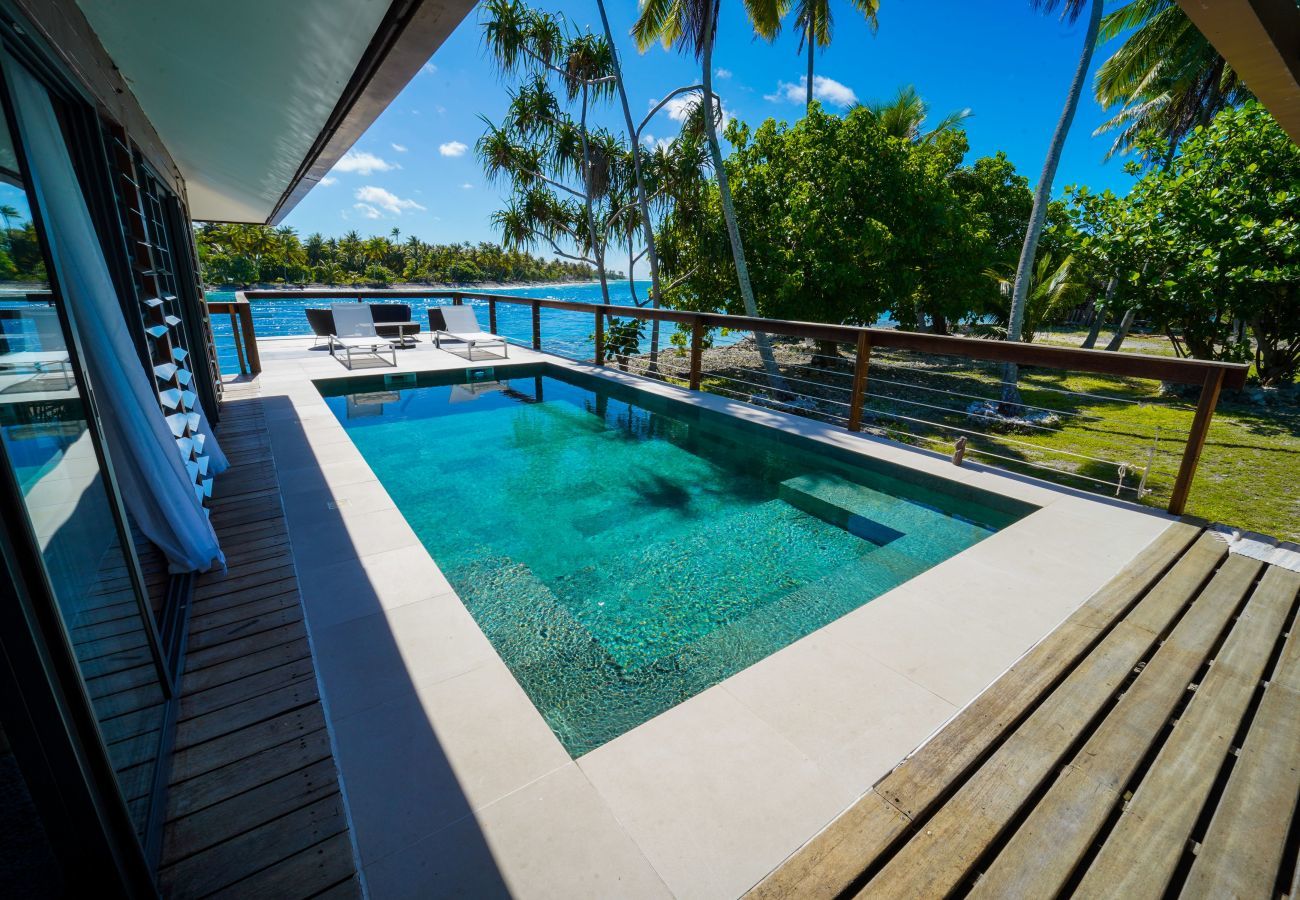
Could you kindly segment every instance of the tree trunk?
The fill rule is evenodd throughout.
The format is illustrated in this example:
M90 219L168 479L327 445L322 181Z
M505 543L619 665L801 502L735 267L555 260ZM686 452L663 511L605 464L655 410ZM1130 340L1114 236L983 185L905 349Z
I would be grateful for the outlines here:
M583 189L586 215L593 252L597 265L603 300L606 305L610 303L606 273L603 242L597 233L592 205L590 167L590 151L587 131L588 87L583 84L580 129L583 157Z
M1104 324L1113 297L1116 289L1118 280L1117 276L1112 276L1108 282L1105 294L1105 304L1099 309L1094 301L1094 309L1093 318L1088 335L1082 345L1082 349L1093 349L1099 336L1100 331Z
M1105 348L1106 351L1114 352L1119 351L1132 325L1135 315L1135 309L1131 307L1125 310L1124 314L1111 339Z
M1067 136L1077 109L1095 47L1104 0L1091 0L1088 23L1082 50L1060 119L1057 124L1034 196L1030 220L1017 267L1008 327L1007 341L1020 341L1027 303L1027 297L1038 245L1044 226L1053 183ZM1011 362L1005 366L1002 393L1003 403L1017 406L1021 403L1018 388L1018 366Z
M838 342L833 341L815 340L815 352L814 365L818 367L833 368L840 359Z
M722 207L743 303L748 316L757 318L758 312L746 262L721 150L714 113L715 96L712 90L712 72L711 65L713 45L719 8L718 0L713 1L702 52L704 119L711 157L718 182ZM777 367L768 334L754 331L757 348L770 385L777 391L786 391L786 385Z
M937 335L949 335L948 321L942 312L931 312L930 316L931 320L931 332Z
M643 235L646 245L651 277L651 308L658 308L661 302L659 268L656 244L642 171L640 146L635 136L636 126L633 120L621 71L621 64L607 15L604 0L596 0L607 42L610 48L613 68L632 151L638 199L641 214ZM652 366L657 360L659 324L656 320L652 326L651 353ZM633 276L629 270L629 279Z
M814 98L814 54L815 46L813 17L809 14L808 29L806 38L808 47L806 97L806 113L811 112L811 108Z

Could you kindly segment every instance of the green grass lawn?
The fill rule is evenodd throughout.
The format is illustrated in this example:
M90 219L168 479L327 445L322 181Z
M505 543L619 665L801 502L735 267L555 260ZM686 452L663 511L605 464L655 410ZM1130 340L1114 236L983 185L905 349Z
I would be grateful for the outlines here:
M1170 496L1193 415L1196 396L1162 396L1158 382L1028 369L1022 371L1021 386L1023 403L1055 412L1060 421L1043 428L1023 428L1013 433L991 430L988 422L969 416L966 406L976 397L994 398L998 396L999 370L967 361L897 353L877 353L872 360L864 425L870 430L948 454L960 432L968 433L968 458L1098 493L1164 508ZM1191 515L1288 540L1300 540L1300 409L1241 404L1228 399L1220 401L1201 460L1186 512ZM807 352L791 344L777 349L785 374L805 380L791 385L822 400L814 416L842 423L847 410L835 400L846 401L851 364L847 357L820 371L808 368ZM754 363L711 351L706 355L703 388L723 393L750 390L730 379L757 380ZM1140 336L1125 343L1124 351L1173 355L1168 340L1159 336ZM1083 333L1044 335L1044 342L1078 347Z

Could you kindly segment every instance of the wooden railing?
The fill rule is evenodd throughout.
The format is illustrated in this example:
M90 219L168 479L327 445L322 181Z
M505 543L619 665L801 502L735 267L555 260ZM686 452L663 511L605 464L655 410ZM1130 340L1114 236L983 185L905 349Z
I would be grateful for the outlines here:
M259 290L238 293L235 306L256 299L381 300L448 298L455 305L470 299L488 303L490 331L496 332L498 303L531 306L532 349L542 350L541 308L594 316L595 359L599 365L604 359L604 322L609 316L687 325L691 329L689 388L700 390L704 338L710 330L722 328L853 345L855 349L848 427L852 431L861 431L863 402L873 348L885 348L974 360L1159 381L1179 385L1200 386L1200 395L1167 509L1174 514L1183 514L1221 390L1242 388L1249 368L1241 364L999 341L867 327L759 318L713 313L579 302L459 290L380 289L376 290ZM252 345L250 314L245 342Z
M222 314L228 314L239 367L239 374L255 376L261 372L260 356L257 345L251 306L241 293L235 301L214 301L207 304L210 318Z

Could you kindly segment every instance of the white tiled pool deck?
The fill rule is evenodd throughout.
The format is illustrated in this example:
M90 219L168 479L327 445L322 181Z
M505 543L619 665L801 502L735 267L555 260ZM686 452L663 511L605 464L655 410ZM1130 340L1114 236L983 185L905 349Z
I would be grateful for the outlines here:
M316 661L363 877L372 898L510 895L529 897L735 897L747 890L852 803L1158 536L1173 520L1156 512L1084 496L970 464L960 468L932 454L803 419L511 347L509 363L545 360L575 367L1033 503L1042 509L938 566L577 760L571 759L477 626L313 385L312 380L393 372L391 365L348 370L306 339L261 340L261 389ZM425 344L398 354L398 370L422 371L502 364L483 353L473 362Z

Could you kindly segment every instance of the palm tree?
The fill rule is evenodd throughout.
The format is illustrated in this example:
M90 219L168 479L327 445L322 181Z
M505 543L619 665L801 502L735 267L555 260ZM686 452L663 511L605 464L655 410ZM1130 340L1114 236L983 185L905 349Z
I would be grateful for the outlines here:
M19 217L20 213L14 206L8 204L0 205L0 219L3 220L5 232L5 240L7 245L11 243L10 233L12 226L12 220Z
M1029 289L1022 338L1025 342L1032 342L1037 332L1083 299L1088 285L1078 277L1075 258L1072 254L1058 260L1051 252L1045 252L1036 259ZM1013 282L1000 273L990 270L985 274L995 281L1004 296L1009 296L1014 287Z
M641 14L631 30L638 47L642 52L657 40L666 48L680 45L695 55L702 67L702 91L703 119L742 300L747 316L758 317L758 311L746 261L718 136L718 123L722 113L720 101L712 90L712 58L721 0L643 0ZM769 38L779 30L781 7L770 0L745 0L751 21L759 35ZM760 332L754 332L758 351L770 383L779 390L784 390L784 381L777 367L768 336Z
M943 132L957 128L973 112L968 108L948 113L928 130L922 130L928 119L929 106L919 95L914 86L908 85L899 89L894 99L888 102L873 102L864 106L889 135L916 143L928 143Z
M657 309L660 304L660 290L659 263L642 164L640 143L636 136L637 130L633 120L621 69L621 65L603 0L596 0L605 36L606 42L610 49L612 69L631 145L642 235L646 248L651 277L651 306ZM657 362L659 323L657 319L653 324L651 355L652 364ZM634 272L629 268L628 276L630 284L634 285Z
M1076 112L1097 39L1104 0L1030 0L1032 6L1050 12L1061 6L1063 17L1072 22L1080 17L1086 6L1089 13L1082 51L1068 92L1066 102L1051 141L1040 178L1035 190L1029 224L1017 266L1009 316L1007 340L1021 341L1028 295L1038 244L1044 228L1053 184L1065 141ZM1019 406L1018 367L1012 362L1005 367L1002 395L1003 403L1012 406Z
M807 50L806 98L806 109L810 110L814 99L814 60L816 47L826 48L831 42L833 19L830 8L829 0L795 0L795 21L800 37L799 51ZM876 31L879 0L849 0L852 7L862 14L867 21L873 33Z
M1096 100L1105 107L1121 106L1120 110L1094 133L1118 132L1110 154L1127 151L1141 134L1155 132L1169 144L1166 159L1171 159L1179 142L1196 126L1206 124L1223 108L1240 104L1252 95L1231 67L1173 0L1131 0L1102 18L1098 38L1100 44L1129 33L1123 44L1098 70L1094 85Z

